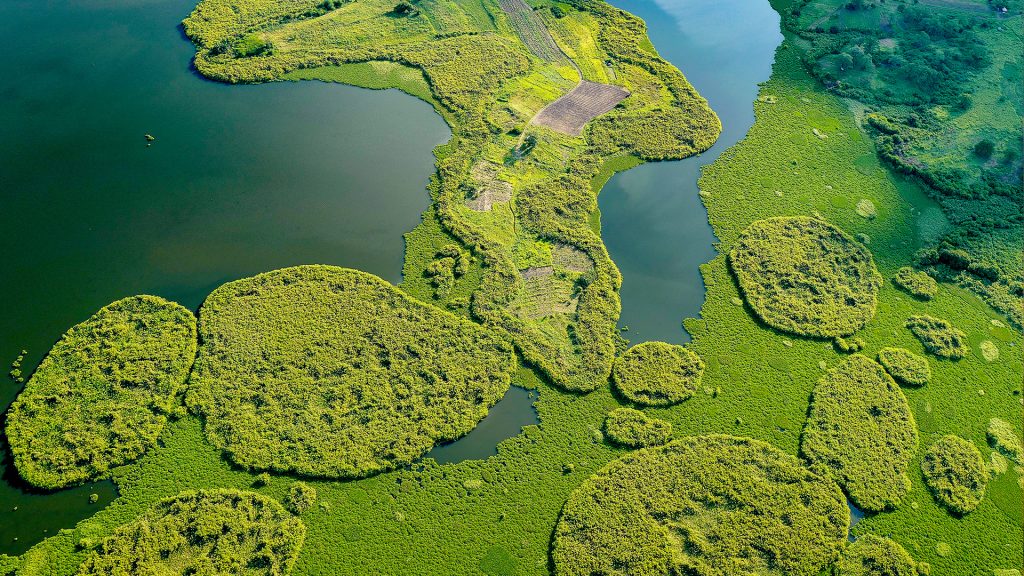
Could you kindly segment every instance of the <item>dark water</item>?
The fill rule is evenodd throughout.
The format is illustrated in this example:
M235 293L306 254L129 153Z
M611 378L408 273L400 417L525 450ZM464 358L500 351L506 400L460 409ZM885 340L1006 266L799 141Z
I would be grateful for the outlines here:
M189 70L192 47L177 26L196 3L192 0L76 0L69 2L6 0L0 3L0 34L6 51L0 65L0 245L4 268L0 280L0 360L4 373L22 348L30 350L25 366L33 366L65 330L113 300L136 293L159 294L195 308L211 290L222 282L279 267L307 263L337 264L372 272L393 282L400 280L404 233L414 228L429 200L424 188L433 169L432 148L451 136L442 119L426 104L396 91L378 92L322 83L228 86L203 80ZM115 495L110 482L41 496L29 494L10 482L13 472L6 463L0 466L0 553L19 553L44 536L94 513ZM0 382L0 409L6 408L20 387L4 377ZM148 148L143 137L148 132L158 139ZM87 502L93 491L101 497L97 504Z
M721 120L724 128L715 146L700 156L674 162L647 164L613 176L600 195L602 236L623 277L621 326L630 328L624 335L634 343L651 340L682 342L690 339L681 326L682 318L698 316L704 300L704 285L697 266L715 257L715 239L696 189L700 168L714 161L721 153L743 138L754 122L753 107L759 83L768 79L776 48L782 40L778 15L765 0L611 0L611 4L642 17L647 23L650 38L660 55L678 67L710 104Z
M497 444L520 433L522 427L531 424L539 424L539 420L534 404L537 399L538 391L512 386L501 400L491 409L486 417L467 435L453 442L435 447L426 455L441 464L454 463L472 459L484 459L497 453Z
M850 530L848 536L848 541L853 542L856 538L853 533L853 529L856 524L865 517L865 512L854 505L851 500L847 499L847 502L850 513L851 520L850 525Z

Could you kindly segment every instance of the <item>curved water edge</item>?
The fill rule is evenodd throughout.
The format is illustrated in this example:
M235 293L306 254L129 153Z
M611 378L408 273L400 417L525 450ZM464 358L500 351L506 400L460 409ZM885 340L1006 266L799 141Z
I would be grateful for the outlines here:
M328 263L369 271L396 284L401 278L405 234L417 225L430 200L425 187L434 168L433 147L450 139L449 127L430 105L396 90L378 91L318 82L231 86L202 79L190 67L195 47L181 35L179 24L194 4L170 0L63 3L43 6L27 0L0 2L0 33L18 50L0 63L0 74L19 80L0 85L0 199L0 237L7 273L0 282L0 298L9 304L0 320L0 361L9 365L23 348L29 350L23 366L33 368L64 331L114 300L140 292L159 295L196 309L208 293L226 281L296 264ZM0 554L19 554L40 540L97 512L117 495L110 480L46 494L30 489L18 480L5 445L0 444ZM5 378L0 384L0 410L6 410L21 387ZM144 134L157 137L148 147Z
M497 447L500 442L518 435L524 426L540 424L540 420L535 405L540 391L527 389L513 384L500 401L494 405L483 420L468 434L452 442L436 446L424 457L432 458L439 464L459 463L466 460L485 459L498 453Z
M727 149L741 140L754 123L753 105L761 83L769 78L776 48L782 41L779 16L766 0L722 0L714 3L702 0L610 0L613 5L643 18L647 24L649 37L661 56L678 67L721 119L722 133L713 147L702 154L679 161L644 164L613 176L599 195L602 237L623 278L621 290L622 310L618 326L629 329L623 335L633 343L654 340L678 343L690 340L681 323L684 318L699 316L705 292L698 265L715 258L715 238L696 187L701 168L715 161Z

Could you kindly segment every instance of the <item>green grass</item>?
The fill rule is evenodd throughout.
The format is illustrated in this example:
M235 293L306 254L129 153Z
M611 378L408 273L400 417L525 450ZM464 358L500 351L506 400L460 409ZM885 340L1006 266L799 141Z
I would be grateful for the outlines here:
M111 537L105 539L81 566L77 572L78 576L141 574L173 574L190 575L236 574L240 576L279 575L290 573L302 544L306 530L301 521L287 513L278 501L256 493L231 490L183 492L175 497L160 501L139 520L118 528Z
M637 404L653 406L667 406L681 402L691 397L699 388L705 364L696 354L681 346L658 342L645 342L630 348L615 361L612 375L616 390L626 399Z
M28 482L41 488L56 489L109 475L110 469L133 461L155 445L158 436L179 403L196 351L196 321L192 313L179 305L154 296L134 296L109 304L84 322L70 329L46 356L6 415L6 433L19 475Z
M619 408L610 412L604 422L604 433L612 442L618 445L631 448L638 448L663 445L671 439L672 431L672 424L656 418L652 418L640 411L630 408Z
M840 229L820 219L801 217L770 218L755 222L745 230L729 253L729 262L747 304L763 322L782 331L805 336L829 338L847 336L855 332L875 315L877 290L882 281L868 250Z
M895 383L877 363L862 355L854 355L821 378L814 388L808 416L801 439L801 452L812 466L834 477L857 506L868 511L880 511L897 506L912 486L907 474L909 463L918 446L917 427L906 398Z
M569 497L555 530L552 557L556 576L693 574L703 576L723 576L747 574L785 575L817 575L836 558L843 545L850 516L842 496L835 484L806 470L796 459L765 443L726 436L707 436L681 439L661 448L645 449L618 459L586 481Z
M515 358L508 342L475 324L412 299L379 278L357 271L325 266L305 266L270 272L224 285L213 292L200 308L202 344L189 385L187 404L204 418L207 437L234 462L248 468L331 478L356 478L410 463L439 442L457 438L471 430L508 388Z

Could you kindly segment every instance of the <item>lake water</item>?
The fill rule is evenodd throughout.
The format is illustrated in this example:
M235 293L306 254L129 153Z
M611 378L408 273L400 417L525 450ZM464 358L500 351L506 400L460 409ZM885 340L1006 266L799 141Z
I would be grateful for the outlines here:
M33 367L65 330L115 299L138 293L159 294L195 309L212 289L226 281L288 265L326 263L362 269L394 282L400 281L404 233L414 228L430 200L425 188L433 167L432 148L450 138L448 127L429 105L396 91L381 92L313 82L233 87L203 80L189 69L193 48L177 26L195 5L194 0L75 0L68 2L0 1L0 34L7 49L0 71L0 248L5 264L0 283L0 360L6 368L23 348L30 351L25 366ZM36 541L91 514L114 497L110 482L44 495L29 493L20 485L7 457L0 466L0 553L18 554ZM0 381L0 409L6 408L21 387L5 378ZM148 132L157 138L148 148L143 137ZM89 505L89 494L97 492L101 501Z
M649 35L659 54L679 68L722 120L723 130L716 144L703 154L680 161L646 164L613 176L599 196L602 236L623 277L621 326L630 328L624 335L634 343L656 340L678 343L690 340L681 323L685 317L697 317L704 300L704 285L697 266L715 257L714 236L696 188L700 170L745 136L754 121L753 106L759 84L769 78L776 47L782 42L779 17L766 0L611 0L612 4L646 20Z

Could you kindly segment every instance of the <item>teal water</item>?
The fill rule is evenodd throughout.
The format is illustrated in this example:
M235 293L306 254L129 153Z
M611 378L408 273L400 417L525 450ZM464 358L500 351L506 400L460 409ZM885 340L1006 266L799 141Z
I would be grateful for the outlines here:
M326 263L358 268L395 282L400 281L404 233L414 228L430 200L424 186L433 170L432 148L450 138L449 129L429 105L397 91L377 92L334 84L288 83L254 86L229 86L203 80L189 68L193 49L177 25L195 5L194 0L73 0L69 2L0 1L0 33L7 51L0 63L0 244L5 269L0 278L0 361L6 366L27 348L26 366L33 367L63 332L111 301L137 293L159 294L195 309L211 290L223 282L280 267L308 263ZM20 484L6 457L0 467L0 553L19 554L35 542L90 515L116 495L110 482L47 494L33 493ZM20 386L6 379L0 380L0 410L12 401ZM143 136L148 132L157 138L148 148ZM100 502L89 504L89 494L97 493Z
M611 0L612 4L645 19L651 40L661 56L679 68L722 120L722 134L710 151L681 161L645 164L614 176L600 193L601 233L612 258L622 273L620 326L630 329L623 335L634 343L656 340L679 343L690 340L681 323L683 318L698 316L704 300L704 285L697 266L715 257L714 236L698 194L697 181L701 168L717 159L720 154L743 138L754 122L753 107L759 84L769 78L775 50L782 40L779 16L765 0Z
M436 446L425 456L436 460L439 464L454 463L472 459L485 459L497 453L497 446L501 441L518 435L523 426L540 423L534 404L538 397L538 392L513 385L501 400L493 406L486 417L468 434L453 442Z

